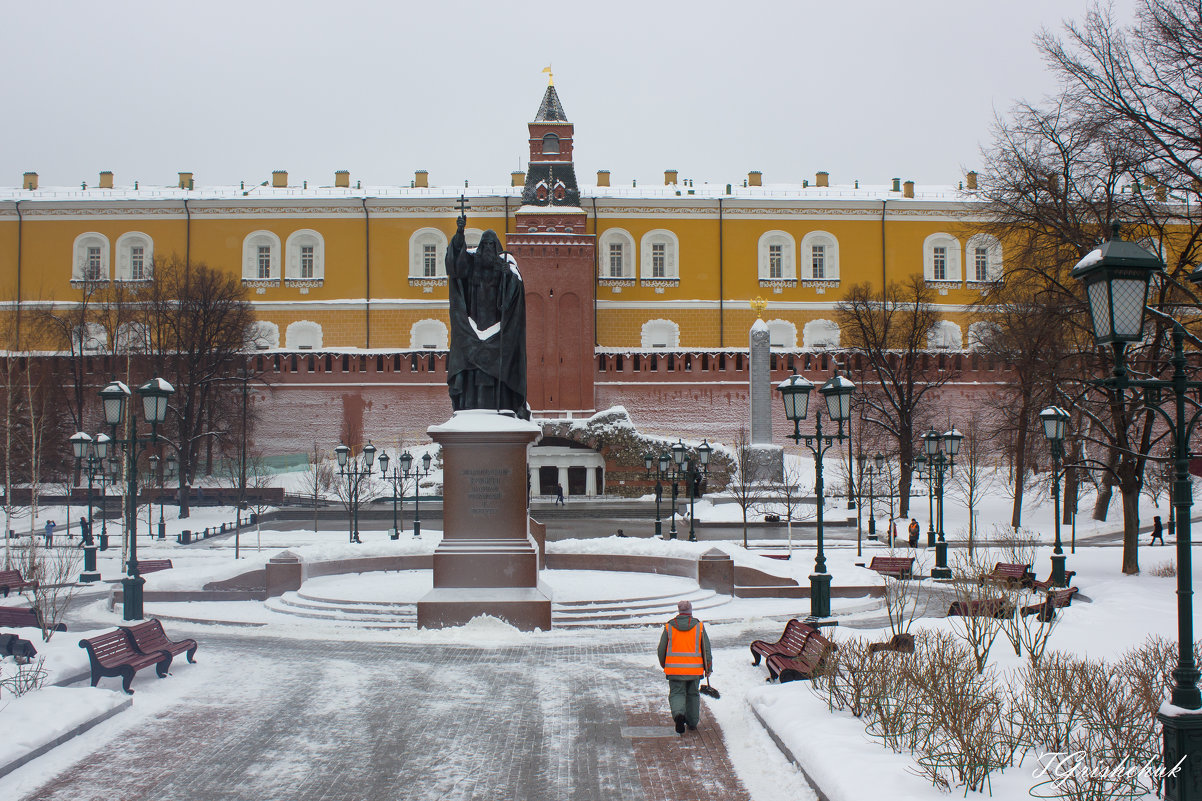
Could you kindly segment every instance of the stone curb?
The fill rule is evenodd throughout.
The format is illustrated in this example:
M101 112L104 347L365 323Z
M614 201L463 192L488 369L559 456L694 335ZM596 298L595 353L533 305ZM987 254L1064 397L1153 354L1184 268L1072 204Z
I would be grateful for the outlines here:
M0 777L4 776L47 753L56 747L116 715L132 706L132 698L126 698L117 706L88 721L83 722L71 730L48 742L19 758L0 766Z
M814 780L784 742L768 724L763 719L753 704L748 705L757 721L761 724L766 732L784 756L797 767L806 781L820 801L831 801L831 799Z

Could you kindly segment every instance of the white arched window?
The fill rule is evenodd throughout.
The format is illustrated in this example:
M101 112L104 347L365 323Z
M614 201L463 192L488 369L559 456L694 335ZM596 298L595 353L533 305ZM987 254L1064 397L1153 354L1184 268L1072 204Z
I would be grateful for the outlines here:
M758 274L760 281L785 280L796 280L795 255L795 242L792 236L782 231L770 231L759 237L757 252Z
M967 281L980 283L997 281L1001 280L1003 272L1002 249L1000 241L994 236L987 234L977 234L968 239L966 246L967 266Z
M144 324L135 322L122 324L118 327L115 339L115 350L120 353L144 353L150 350L150 329Z
M961 281L961 247L958 239L946 233L934 233L925 239L923 249L924 277L927 281L946 281L957 282Z
M981 347L994 337L1000 330L999 326L995 323L987 321L979 321L970 324L968 329L967 346L970 350L977 349Z
M963 347L962 332L960 326L950 321L944 320L936 323L928 333L928 348L935 350L959 350Z
M316 350L322 348L322 330L319 324L309 321L297 321L287 325L285 347L291 350Z
M804 237L801 244L801 275L804 280L838 281L840 276L840 265L838 241L833 235L823 231L812 231Z
M658 229L649 232L642 237L640 245L641 255L641 279L646 280L677 280L679 276L678 267L679 247L676 235L668 230Z
M410 239L410 256L409 277L419 279L446 278L446 273L444 261L448 240L443 232L434 228L422 228L414 232Z
M286 250L285 278L296 280L324 280L324 240L319 232L304 228L293 233L287 239Z
M803 347L825 349L838 348L840 341L840 331L838 325L833 321L825 319L818 319L807 322L803 328Z
M641 334L641 347L648 349L674 349L679 347L679 325L673 321L662 319L654 319L643 324Z
M411 329L410 349L418 349L448 350L448 328L442 321L431 319L426 319L414 323Z
M244 239L243 252L243 280L252 281L264 281L279 280L281 273L281 241L275 233L260 230L249 235Z
M108 340L106 328L99 323L89 322L75 328L72 333L73 340L71 350L75 353L99 353L107 347Z
M464 232L465 242L465 246L469 251L474 251L478 246L484 230L476 228L465 228Z
M80 235L75 239L73 249L72 280L81 281L108 281L110 277L110 244L108 238L98 233L91 232Z
M622 228L610 228L600 236L598 256L599 266L599 277L603 279L634 279L634 259L635 245L633 237Z
M249 347L256 350L265 350L279 348L279 329L276 323L261 320L253 323L250 327L247 338Z
M117 262L116 269L116 279L124 281L146 281L152 279L153 242L148 235L138 232L129 232L121 236L116 243Z
M768 321L770 347L775 348L794 349L797 345L797 329L795 324L784 320L777 319Z

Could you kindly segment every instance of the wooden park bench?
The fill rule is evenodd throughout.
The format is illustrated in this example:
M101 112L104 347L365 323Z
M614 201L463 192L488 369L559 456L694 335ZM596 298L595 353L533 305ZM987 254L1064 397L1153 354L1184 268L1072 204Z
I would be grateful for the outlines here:
M1038 620L1042 622L1048 622L1054 617L1056 609L1070 606L1072 599L1080 590L1076 587L1049 590L1046 597L1043 601L1022 608L1021 612L1024 617L1031 615L1038 615Z
M164 651L156 651L151 654L143 654L136 651L126 632L118 628L112 631L79 641L79 646L86 649L90 659L91 671L91 686L95 687L101 677L122 677L122 689L128 694L134 694L130 686L135 672L153 664L160 679L166 676L172 660L172 655Z
M1012 563L1006 563L998 562L992 572L982 577L982 582L995 582L1010 586L1017 584L1023 586L1029 586L1035 581L1035 577L1030 571L1031 566Z
M868 649L869 654L880 652L914 653L915 649L915 644L914 635L907 633L900 633L893 636L889 641L881 643L873 643L869 644Z
M874 556L869 564L869 569L877 572L883 576L889 576L900 579L912 578L914 557L896 557Z
M950 605L947 616L978 616L993 617L999 619L1005 619L1011 617L1014 613L1014 606L1002 598L993 598L989 599L979 599L964 601L955 601Z
M40 584L36 581L24 581L19 570L0 570L0 592L5 597L9 596L10 591L22 592L26 589L35 590Z
M173 568L171 559L159 559L157 560L137 560L139 574L144 574Z
M760 640L753 641L749 646L753 657L753 665L759 665L761 658L776 655L796 656L802 652L806 638L810 634L818 630L814 627L795 618L789 620L779 640L775 642Z
M195 663L194 655L198 646L197 642L192 639L185 639L178 641L172 641L167 637L160 621L156 619L151 619L135 625L118 627L124 632L136 651L145 655L150 655L161 652L167 653L174 657L186 652L188 663Z
M811 678L822 669L827 656L838 647L816 630L807 635L801 652L796 657L777 653L767 657L766 662L770 675L769 680L776 679L783 683L795 680Z
M1048 590L1056 587L1050 574L1047 580L1035 580L1031 582L1031 588L1038 590ZM1072 580L1075 575L1075 571L1065 571L1065 580L1066 586L1071 584Z
M0 606L0 626L19 628L42 628L42 623L36 609L32 607L14 607ZM54 631L61 632L68 630L65 625L60 623L54 627Z

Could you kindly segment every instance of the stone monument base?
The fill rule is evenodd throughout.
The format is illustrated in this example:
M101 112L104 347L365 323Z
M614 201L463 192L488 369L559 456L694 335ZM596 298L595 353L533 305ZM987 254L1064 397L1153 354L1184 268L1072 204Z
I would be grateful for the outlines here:
M775 483L783 482L784 471L783 464L783 448L779 446L758 444L748 446L747 456L748 460L749 474L751 480Z
M442 447L444 486L444 536L433 557L433 590L418 601L417 623L422 629L463 625L474 617L487 614L501 619L522 630L551 629L551 600L538 586L539 550L531 535L527 506L527 446L542 434L538 425L488 410L456 411L449 422L428 429L432 439Z

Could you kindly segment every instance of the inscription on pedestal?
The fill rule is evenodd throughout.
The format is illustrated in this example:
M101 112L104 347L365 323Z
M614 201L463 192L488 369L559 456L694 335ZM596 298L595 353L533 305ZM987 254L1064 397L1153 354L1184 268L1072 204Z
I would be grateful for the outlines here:
M490 516L496 513L502 497L502 480L512 472L507 468L474 468L462 471L463 476L468 480L467 493L469 511L472 516Z

